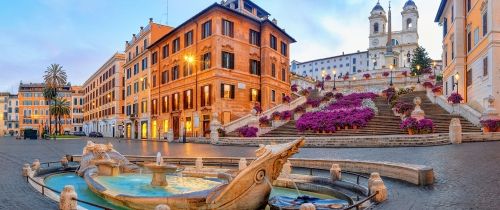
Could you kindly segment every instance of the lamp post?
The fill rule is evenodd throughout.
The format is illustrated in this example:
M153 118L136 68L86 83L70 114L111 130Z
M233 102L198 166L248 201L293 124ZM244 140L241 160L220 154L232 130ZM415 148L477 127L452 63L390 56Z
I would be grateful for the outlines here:
M433 64L433 72L435 78L436 76L436 72L435 74L436 66L436 61L434 61Z
M334 77L333 80L334 78L333 91L336 91L336 70L334 69L332 73L333 73Z
M393 71L393 69L394 67L392 63L390 66L390 87L394 86L393 85L393 75L392 77L393 73L392 75Z
M416 68L417 68L417 72L416 73L418 78L417 83L418 84L420 84L420 76L419 78L420 74L420 65L417 65Z
M460 77L458 71L454 76L454 77L456 81L455 86L456 84L456 89L457 95L459 93L458 84L459 86L459 81Z

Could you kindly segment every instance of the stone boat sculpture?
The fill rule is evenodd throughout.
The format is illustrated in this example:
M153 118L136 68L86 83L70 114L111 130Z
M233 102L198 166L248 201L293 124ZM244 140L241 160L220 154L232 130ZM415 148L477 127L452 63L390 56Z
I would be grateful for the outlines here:
M84 167L80 169L90 189L94 192L103 197L116 203L136 209L154 209L157 205L164 204L169 205L171 209L193 209L215 210L233 209L244 210L263 209L267 204L272 188L272 184L279 176L283 166L289 157L297 153L300 147L305 144L305 140L302 138L285 144L260 146L256 151L256 159L249 166L242 170L228 183L206 190L174 195L165 197L149 197L122 195L116 192L110 192L95 180L96 176L100 176L99 167ZM94 158L106 158L106 155L97 155L94 151L83 155L82 159L91 163L100 162ZM120 171L134 171L136 168L126 161L120 167ZM120 158L124 156L109 156L112 157Z

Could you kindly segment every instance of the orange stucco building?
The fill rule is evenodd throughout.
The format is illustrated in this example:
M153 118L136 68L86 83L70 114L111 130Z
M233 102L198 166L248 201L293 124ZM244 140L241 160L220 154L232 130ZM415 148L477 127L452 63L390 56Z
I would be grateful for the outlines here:
M139 34L133 34L132 40L125 42L125 54L126 60L123 65L124 85L125 94L124 97L124 111L126 114L124 121L124 134L126 138L143 139L157 137L149 131L151 129L150 108L150 86L151 70L150 72L151 57L148 48L149 45L157 40L173 28L155 23L150 19L147 27L140 27Z
M44 83L27 83L29 84L20 83L18 92L19 110L19 126L21 134L26 129L32 129L37 130L40 135L44 128L48 130L49 120L49 103L43 96ZM74 131L71 115L61 118L61 133ZM72 86L66 85L58 90L58 97L65 98L68 102L72 101ZM52 124L51 128L52 132L55 132L55 120L52 115Z
M290 94L289 62L290 46L295 40L277 25L277 21L268 19L270 14L249 0L230 0L219 4L215 3L169 32L149 46L151 65L151 98L150 102L151 124L150 132L156 132L157 138L164 138L168 132L172 132L175 138L185 135L189 137L202 136L208 136L210 132L210 122L214 113L218 113L219 120L224 124L248 114L258 101L265 110L282 103L282 96Z

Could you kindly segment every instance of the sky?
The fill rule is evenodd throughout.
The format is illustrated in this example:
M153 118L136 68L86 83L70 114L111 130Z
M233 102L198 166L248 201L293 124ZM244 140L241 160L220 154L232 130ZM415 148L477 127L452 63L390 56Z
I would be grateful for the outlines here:
M16 0L14 1L0 1L0 91L17 92L19 82L41 82L46 67L53 63L61 64L68 74L68 80L73 85L81 85L107 60L116 52L123 52L125 40L130 40L133 34L138 32L140 26L146 26L150 17L156 22L173 26L177 26L216 1L212 0L45 0ZM290 46L291 60L304 61L346 53L367 50L368 46L369 25L368 16L378 0L252 0L270 13L272 18L277 18L278 26L284 29L298 41ZM414 0L419 10L419 43L428 50L430 57L439 60L441 53L441 28L433 21L439 5L439 0ZM394 31L402 29L401 11L406 0L391 0ZM387 12L389 0L379 0Z

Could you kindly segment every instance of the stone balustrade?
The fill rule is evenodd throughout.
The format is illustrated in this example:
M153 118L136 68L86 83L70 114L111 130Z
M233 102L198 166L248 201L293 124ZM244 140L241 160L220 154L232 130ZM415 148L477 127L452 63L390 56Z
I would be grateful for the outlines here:
M464 103L454 105L449 103L447 100L447 98L443 95L436 96L429 88L427 91L427 96L430 101L435 104L437 104L448 112L451 113L456 113L466 119L473 124L480 127L480 123L481 113L480 113L472 108L466 104L462 104Z

